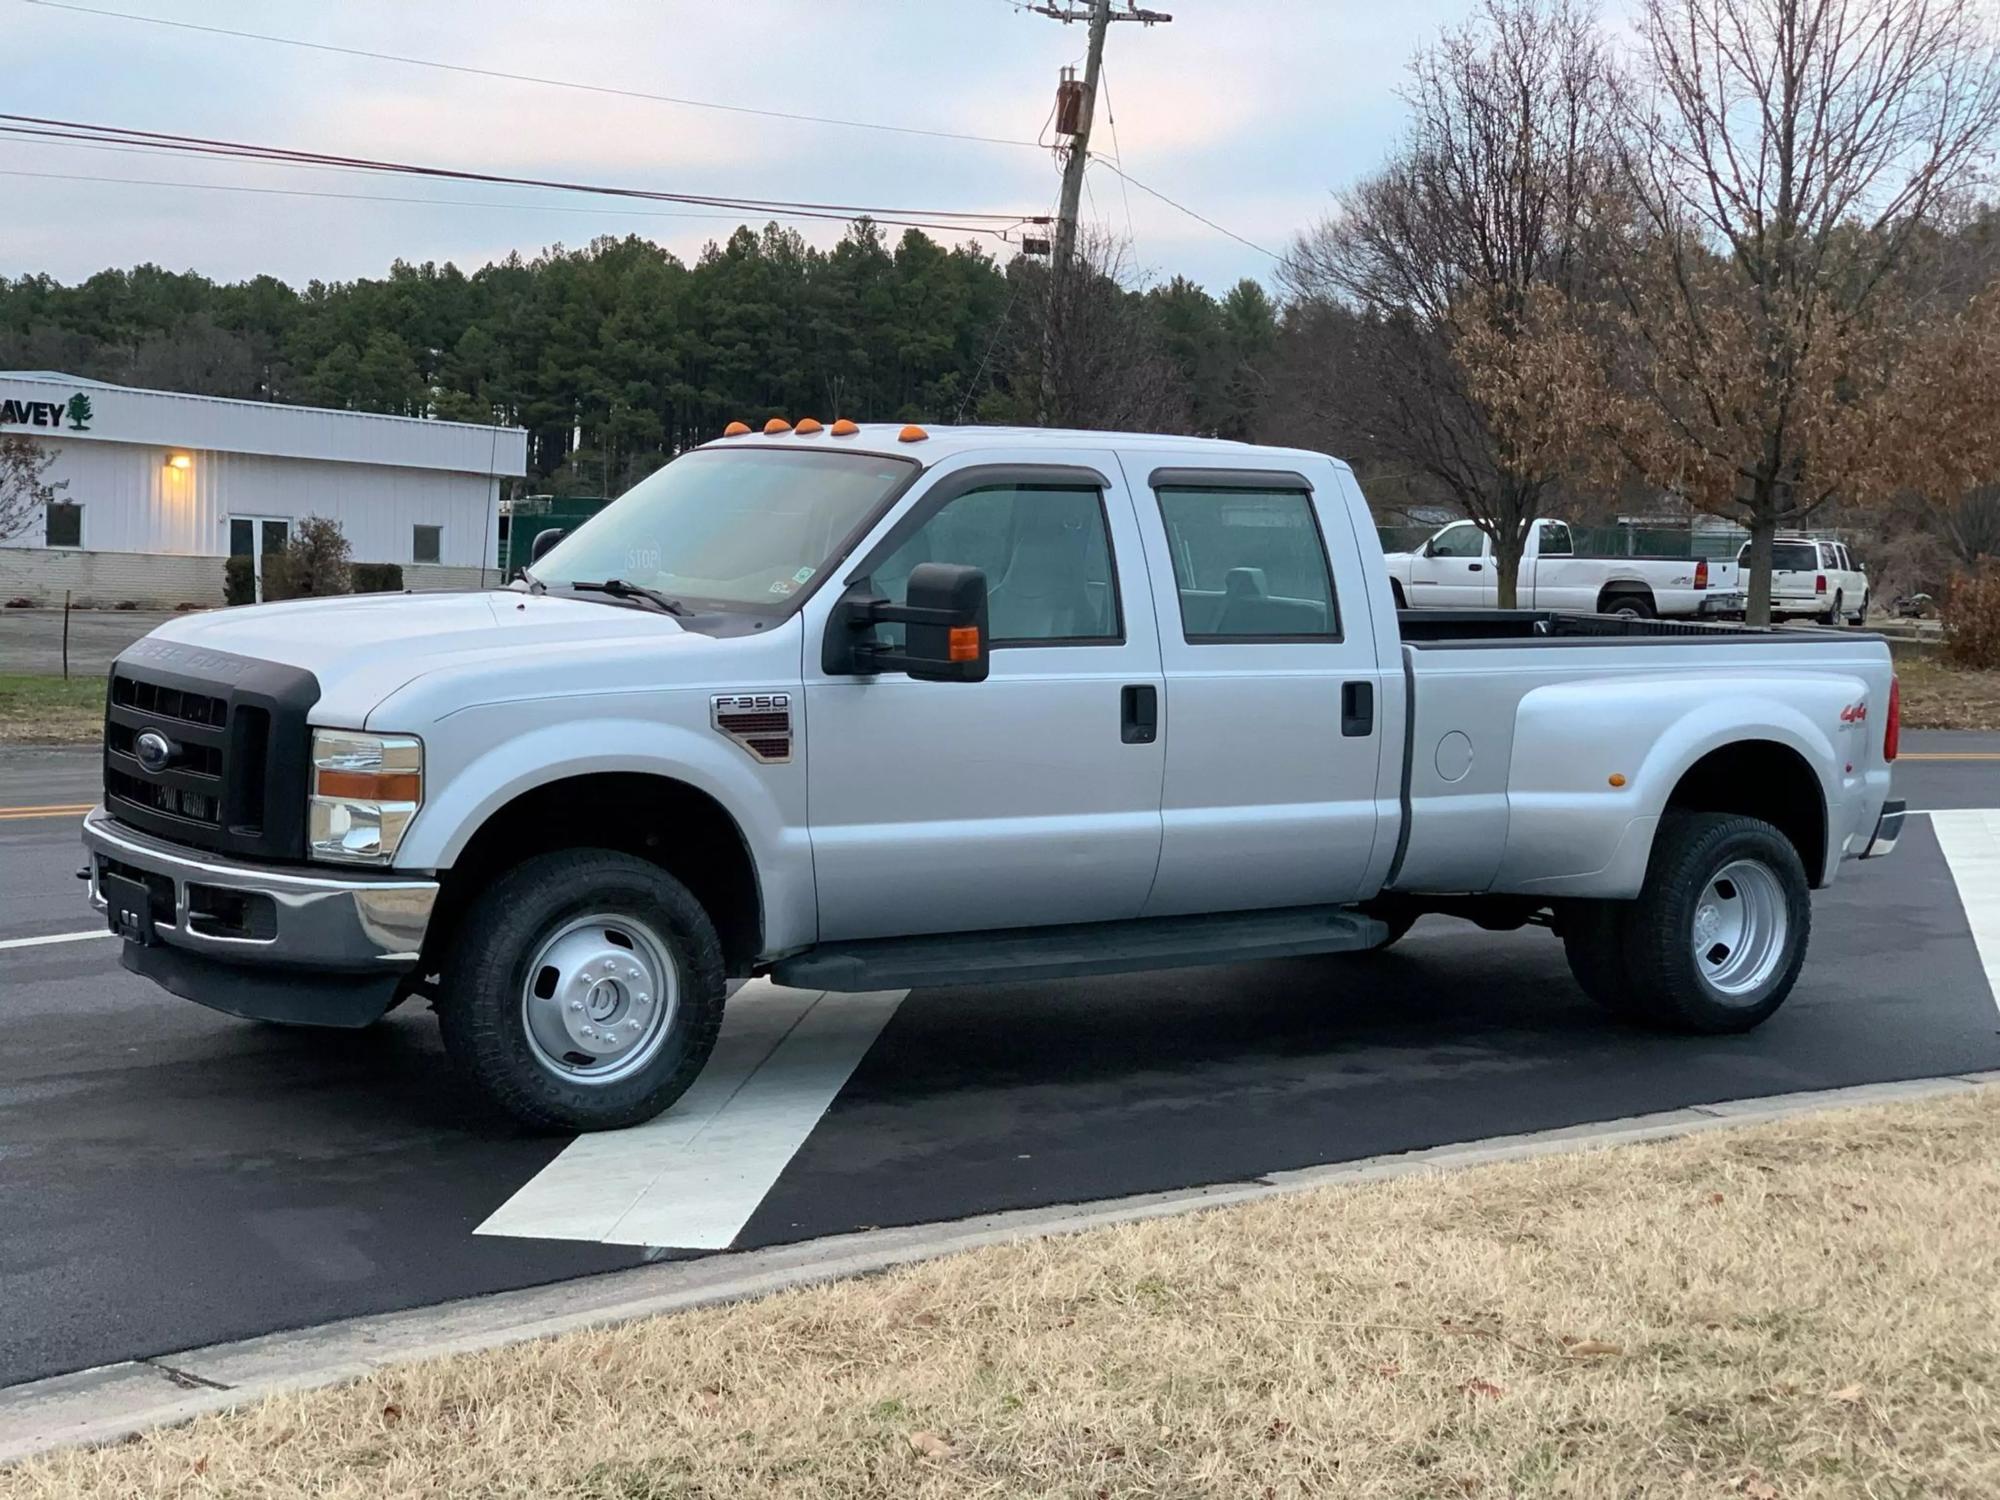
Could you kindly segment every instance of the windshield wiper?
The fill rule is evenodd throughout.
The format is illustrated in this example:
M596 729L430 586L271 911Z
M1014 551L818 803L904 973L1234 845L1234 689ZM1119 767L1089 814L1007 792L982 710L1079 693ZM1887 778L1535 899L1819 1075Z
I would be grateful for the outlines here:
M596 592L619 598L644 600L672 615L689 616L694 612L677 599L655 590L614 578L598 582L572 582L567 586L574 592Z

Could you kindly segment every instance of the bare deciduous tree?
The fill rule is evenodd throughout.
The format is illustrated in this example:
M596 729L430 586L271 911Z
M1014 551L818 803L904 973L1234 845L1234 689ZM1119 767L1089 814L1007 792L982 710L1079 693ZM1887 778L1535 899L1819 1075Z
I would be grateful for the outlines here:
M1414 118L1407 137L1384 171L1341 197L1338 213L1300 239L1285 265L1285 280L1296 298L1342 300L1359 311L1348 352L1359 368L1341 383L1355 402L1347 414L1356 445L1433 479L1494 541L1501 604L1511 608L1524 542L1576 448L1549 413L1495 422L1495 402L1540 404L1532 383L1517 376L1503 398L1500 378L1537 286L1570 289L1589 272L1583 254L1612 161L1600 104L1607 70L1591 19L1571 0L1488 0L1477 19L1416 57L1407 96ZM1461 345L1479 339L1492 380L1475 392L1466 382Z
M1768 620L1771 542L1778 529L1803 523L1830 500L1880 498L1911 477L1906 402L1894 390L1896 368L1928 335L1923 235L1989 152L2000 117L2000 66L1977 0L1646 0L1639 21L1642 70L1621 105L1622 185L1635 214L1618 247L1616 303L1597 326L1612 388L1589 399L1645 474L1700 507L1741 521L1751 532L1750 619Z
M45 475L56 459L56 451L24 437L9 435L0 437L0 542L26 531L69 484L67 480L49 481Z

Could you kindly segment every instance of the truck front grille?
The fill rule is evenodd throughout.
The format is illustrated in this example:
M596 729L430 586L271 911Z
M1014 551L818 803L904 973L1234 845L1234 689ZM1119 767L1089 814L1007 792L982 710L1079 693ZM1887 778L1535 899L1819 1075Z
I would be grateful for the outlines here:
M304 856L309 711L320 695L316 679L301 669L148 639L128 649L113 665L105 725L105 802L111 816L140 830L197 848L268 860L298 860Z

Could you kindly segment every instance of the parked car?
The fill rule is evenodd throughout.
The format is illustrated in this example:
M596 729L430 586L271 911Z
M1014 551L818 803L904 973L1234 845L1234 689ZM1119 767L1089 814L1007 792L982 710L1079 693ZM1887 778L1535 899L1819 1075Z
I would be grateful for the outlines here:
M173 620L119 655L109 676L104 803L85 819L90 900L122 938L122 964L174 993L244 1017L355 1028L414 996L436 1007L448 1051L495 1104L537 1127L630 1126L671 1105L704 1067L733 983L756 975L827 992L1030 979L1383 948L1425 912L1554 929L1582 988L1616 1016L1655 1027L1721 1034L1756 1027L1791 991L1807 951L1813 889L1896 842L1897 687L1882 640L1532 611L1398 613L1368 507L1348 467L1321 454L1198 439L839 425L733 436L682 455L541 556L511 590L303 600Z
M1571 527L1559 520L1541 520L1530 530L1518 572L1517 607L1614 614L1631 618L1722 617L1742 614L1744 603L1733 563L1699 558L1672 559L1589 555L1577 552ZM1458 521L1439 530L1418 551L1386 555L1392 593L1399 608L1496 608L1498 601L1498 574L1491 538L1473 521Z
M1810 617L1828 625L1864 623L1869 606L1869 581L1865 570L1855 563L1845 544L1782 534L1773 541L1772 619ZM1751 543L1745 542L1738 552L1738 565L1747 584Z

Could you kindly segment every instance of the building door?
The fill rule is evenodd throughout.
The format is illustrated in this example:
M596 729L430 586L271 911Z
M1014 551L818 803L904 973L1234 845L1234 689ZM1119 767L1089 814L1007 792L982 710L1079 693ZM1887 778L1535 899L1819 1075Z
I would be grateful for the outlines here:
M292 522L288 519L233 515L230 519L230 555L250 558L255 588L254 597L256 602L265 602L265 559L269 556L283 551L289 542Z

